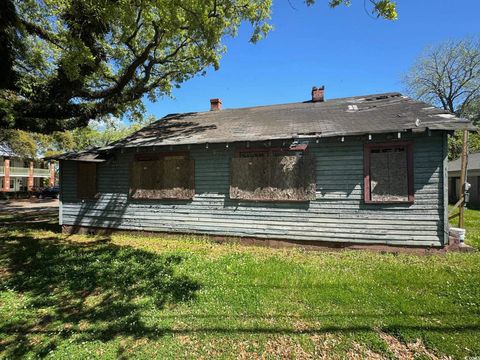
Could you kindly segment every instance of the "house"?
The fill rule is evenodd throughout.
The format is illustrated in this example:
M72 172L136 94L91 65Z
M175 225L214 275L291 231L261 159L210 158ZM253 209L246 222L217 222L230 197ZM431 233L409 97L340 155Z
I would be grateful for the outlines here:
M60 222L66 231L90 229L114 229L206 234L223 237L236 237L320 244L374 244L431 247L441 247L447 243L448 235L446 180L447 176L447 136L457 129L474 129L470 122L397 93L391 93L335 99L324 102L324 88L313 88L311 100L298 103L223 110L221 99L211 99L211 111L168 115L124 139L103 148L80 153L69 153L59 156L61 191Z
M0 143L0 193L4 194L9 193L26 192L44 185L45 179L49 179L50 186L53 186L55 179L54 164L50 163L47 169L47 164L40 160L27 159L18 155L5 143Z
M480 152L469 154L467 168L467 178L466 180L471 186L468 192L469 194L469 199L468 203L474 205L480 205ZM461 188L460 184L460 180L461 158L448 162L448 165L449 203L455 203L459 200Z

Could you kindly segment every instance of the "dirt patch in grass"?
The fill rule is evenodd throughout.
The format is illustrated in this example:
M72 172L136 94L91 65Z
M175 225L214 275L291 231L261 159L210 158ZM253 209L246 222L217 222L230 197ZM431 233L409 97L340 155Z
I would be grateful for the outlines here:
M285 336L280 336L280 337L267 341L263 352L259 358L299 359L313 359L312 354L307 353L298 342L294 341L292 338Z
M354 360L361 360L365 359L374 360L382 360L387 359L386 357L373 351L369 349L365 346L359 343L355 342L353 342L352 347L348 352L346 356L347 359Z
M425 359L438 360L444 360L453 359L450 357L438 357L426 348L422 341L419 339L412 343L404 343L400 341L395 337L389 334L379 331L378 333L381 339L383 339L387 344L390 351L394 354L396 358L400 359L409 360L419 359L421 356Z

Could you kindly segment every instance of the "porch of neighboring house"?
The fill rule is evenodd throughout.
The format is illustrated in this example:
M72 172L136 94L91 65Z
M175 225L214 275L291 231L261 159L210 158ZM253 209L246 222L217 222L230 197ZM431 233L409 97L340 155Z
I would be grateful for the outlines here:
M47 163L39 161L26 160L19 158L5 157L0 157L0 192L7 193L28 192L48 185L52 187L55 183L55 171L53 162Z

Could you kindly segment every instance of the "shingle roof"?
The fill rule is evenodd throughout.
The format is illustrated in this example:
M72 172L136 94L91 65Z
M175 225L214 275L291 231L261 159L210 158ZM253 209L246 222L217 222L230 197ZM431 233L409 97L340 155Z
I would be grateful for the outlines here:
M467 169L470 170L480 170L480 152L475 152L477 153L473 153L469 154L468 159ZM450 161L448 164L448 171L460 171L461 167L461 158L458 158L458 159Z
M257 141L303 137L327 137L395 132L411 130L422 131L427 129L438 130L475 129L468 120L460 119L445 111L433 107L425 103L416 101L398 93L386 93L371 95L334 99L323 102L305 102L202 112L175 114L170 114L122 140L111 144L102 150L107 150L120 147L134 147L197 144L204 143L228 143L242 141Z
M203 112L168 115L113 145L124 147L149 146L246 141L256 141L308 136L316 136L327 137L403 131L413 129L451 130L467 128L474 129L469 121L457 118L443 110L437 109L425 103L416 101L397 93L382 94L336 99L323 102L307 102Z
M44 160L50 160L54 159L61 160L73 160L77 161L98 162L102 162L106 161L105 151L101 151L98 147L84 151L74 152L68 152L61 154L44 157Z

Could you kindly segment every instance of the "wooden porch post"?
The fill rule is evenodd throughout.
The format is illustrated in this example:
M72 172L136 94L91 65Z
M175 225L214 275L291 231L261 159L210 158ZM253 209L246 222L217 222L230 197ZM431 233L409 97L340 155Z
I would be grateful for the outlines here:
M463 140L462 155L461 162L460 185L460 200L462 200L459 210L459 219L458 228L464 228L464 221L465 199L465 193L466 189L465 187L467 176L468 152L468 131L464 129L463 136Z
M3 191L7 192L10 191L10 159L8 158L4 158L4 184Z
M33 161L30 161L29 164L29 168L27 185L27 189L28 191L32 191L34 183L34 165Z
M54 186L55 184L55 173L54 164L52 160L49 164L50 176L49 182L49 186Z

